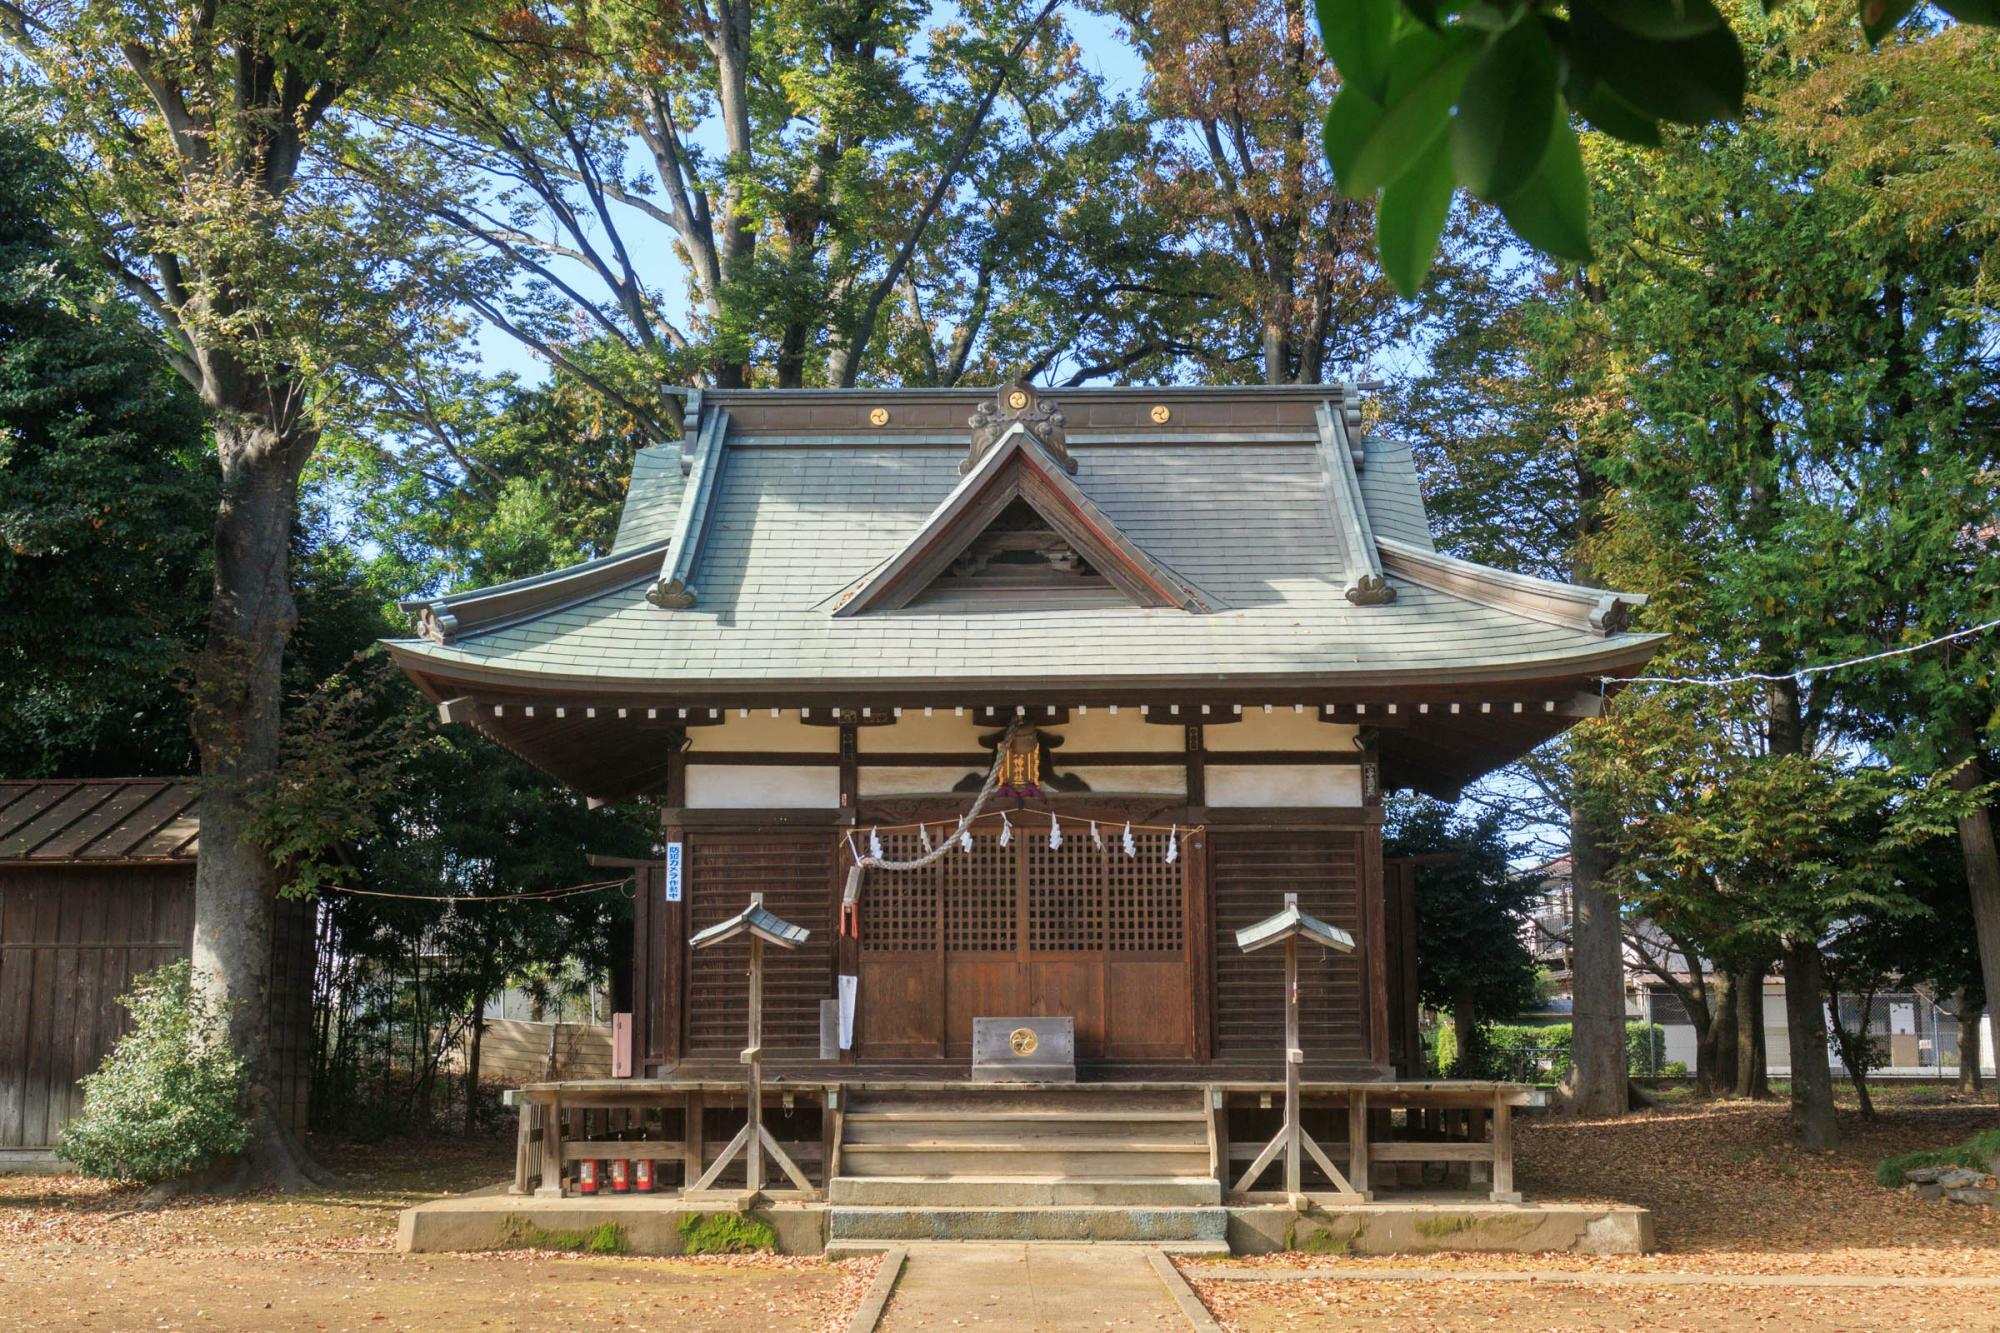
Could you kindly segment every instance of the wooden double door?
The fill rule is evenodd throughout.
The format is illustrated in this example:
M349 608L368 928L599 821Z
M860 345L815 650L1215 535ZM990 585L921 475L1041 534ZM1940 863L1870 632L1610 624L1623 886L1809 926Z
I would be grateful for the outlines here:
M1082 822L1066 821L1061 847L1050 848L1047 816L1026 815L1005 847L985 828L970 851L956 850L917 872L870 872L862 890L856 1046L860 1059L970 1058L975 1017L1066 1016L1074 1019L1080 1060L1168 1060L1193 1054L1190 922L1193 918L1186 856L1167 860L1168 833L1135 830L1131 855L1125 853L1120 826L1104 824L1095 842ZM922 849L915 832L881 835L890 860L914 859Z

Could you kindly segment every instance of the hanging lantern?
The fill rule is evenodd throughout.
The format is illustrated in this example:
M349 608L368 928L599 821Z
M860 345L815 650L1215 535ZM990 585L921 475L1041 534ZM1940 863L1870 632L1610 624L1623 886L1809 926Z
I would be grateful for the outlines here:
M1019 728L1009 733L1002 741L999 755L1001 794L1012 797L1038 797L1040 793L1040 735L1031 728Z

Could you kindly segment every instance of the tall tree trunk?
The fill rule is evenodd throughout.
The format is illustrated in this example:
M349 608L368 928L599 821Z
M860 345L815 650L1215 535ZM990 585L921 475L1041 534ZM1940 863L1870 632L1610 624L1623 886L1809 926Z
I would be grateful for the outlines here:
M1736 1017L1736 994L1726 967L1717 965L1710 978L1709 1021L1697 1037L1696 1096L1703 1099L1716 1098L1733 1080L1735 1061Z
M201 854L197 861L192 965L198 984L227 1014L230 1043L246 1065L251 1136L245 1163L254 1181L292 1190L325 1178L311 1165L283 1120L269 1050L270 980L277 870L267 852L252 839L254 816L278 765L283 651L295 619L290 572L290 555L300 476L317 434L294 413L273 406L297 399L282 386L260 384L234 397L238 407L215 412L213 425L224 484L215 523L212 598L204 644L196 665L191 726L202 764Z
M1958 1006L1959 1022L1959 1065L1958 1088L1961 1093L1978 1093L1983 1088L1983 1055L1980 1029L1985 1007L1968 1005L1961 996Z
M1732 972L1731 983L1736 1005L1736 1057L1732 1094L1738 1098L1768 1099L1771 1095L1768 1077L1768 1058L1764 1009L1764 980L1767 965L1762 960L1744 964Z
M1996 848L1991 808L1981 805L1956 822L1970 896L1985 994L1990 1005L2000 993L2000 848ZM1973 791L1986 781L1977 733L1967 726L1961 730L1961 743L1972 758L1953 775L1953 786L1960 791Z
M1824 989L1823 960L1816 939L1794 937L1784 942L1785 987L1791 1069L1791 1120L1795 1139L1809 1151L1832 1151L1838 1144L1823 997Z
M1575 1115L1598 1118L1622 1115L1627 1110L1623 941L1616 902L1599 886L1607 868L1600 817L1578 796L1572 802L1571 856L1572 876L1573 1025L1570 1106Z
M1456 1042L1455 1077L1470 1077L1471 1062L1475 1054L1474 1046L1478 1039L1478 1017L1475 1011L1472 987L1470 981L1462 981L1455 989L1452 1012L1454 1037Z
M485 1021L483 1014L484 999L474 1002L469 1022L470 1031L467 1054L465 1122L467 1135L477 1134L480 1100L480 1074L481 1054Z

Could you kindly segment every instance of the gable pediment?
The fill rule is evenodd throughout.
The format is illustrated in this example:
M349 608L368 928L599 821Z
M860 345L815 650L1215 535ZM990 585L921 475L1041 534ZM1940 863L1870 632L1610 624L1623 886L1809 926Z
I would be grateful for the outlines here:
M838 616L852 616L948 599L961 609L975 609L985 594L1039 595L1057 603L1074 594L1097 592L1110 601L1119 595L1135 605L1205 613L1216 608L1213 600L1152 557L1126 535L1069 477L1075 461L1055 454L1026 423L1017 422L979 446L963 479L894 555L850 592L833 612ZM1006 610L1022 609L1019 595L1006 598Z

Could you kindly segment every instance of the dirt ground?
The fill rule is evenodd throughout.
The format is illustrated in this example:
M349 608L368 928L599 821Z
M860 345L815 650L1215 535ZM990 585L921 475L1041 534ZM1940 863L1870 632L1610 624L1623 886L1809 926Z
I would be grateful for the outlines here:
M368 1149L315 1144L315 1151L344 1178L338 1191L295 1198L192 1200L140 1209L138 1195L67 1177L0 1177L0 1329L426 1330L579 1328L722 1330L841 1329L875 1274L875 1260L591 1258L533 1253L403 1256L393 1250L397 1211L413 1202L494 1182L508 1170L508 1146L439 1141ZM1617 1200L1653 1209L1661 1252L1641 1257L1450 1255L1387 1259L1275 1256L1234 1261L1245 1268L1409 1268L1618 1274L2000 1276L2000 1211L1923 1200L1873 1184L1873 1163L1890 1153L1949 1144L2000 1122L1993 1102L1967 1103L1940 1089L1888 1089L1880 1124L1843 1115L1843 1150L1821 1158L1791 1148L1782 1104L1676 1105L1620 1121L1574 1123L1531 1117L1522 1121L1517 1178L1530 1197ZM1629 1329L2000 1329L2000 1290L1368 1281L1194 1282L1198 1292L1227 1327L1248 1330L1374 1328Z
M2000 1123L1992 1096L1974 1103L1935 1087L1892 1087L1877 1093L1882 1120L1864 1124L1843 1091L1842 1149L1824 1157L1791 1146L1784 1103L1675 1104L1618 1121L1570 1122L1530 1116L1519 1123L1518 1181L1529 1197L1621 1201L1654 1211L1659 1252L1631 1257L1447 1254L1418 1259L1279 1255L1234 1261L1248 1268L1410 1268L1622 1274L1670 1273L1883 1276L2000 1276L2000 1211L1924 1200L1874 1184L1874 1163L1892 1153L1951 1144ZM1648 1329L2000 1329L2000 1288L1969 1289L1588 1285L1295 1280L1280 1283L1194 1282L1196 1291L1227 1328L1250 1330L1367 1328Z
M511 1168L511 1143L491 1146L437 1142L373 1150L314 1145L319 1157L343 1177L339 1190L296 1198L179 1201L157 1209L139 1209L137 1195L69 1177L0 1177L0 1329L427 1330L603 1328L674 1330L842 1329L875 1274L877 1259L830 1263L815 1258L725 1257L679 1260L586 1257L538 1253L404 1256L393 1251L397 1214L406 1205L501 1180Z

